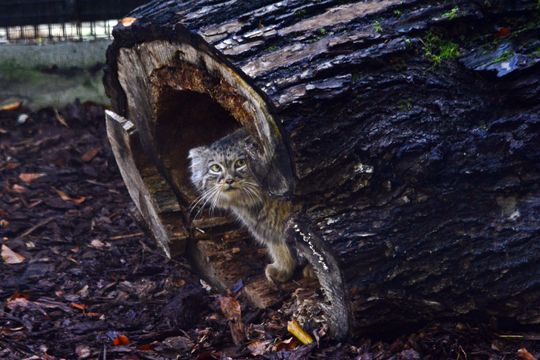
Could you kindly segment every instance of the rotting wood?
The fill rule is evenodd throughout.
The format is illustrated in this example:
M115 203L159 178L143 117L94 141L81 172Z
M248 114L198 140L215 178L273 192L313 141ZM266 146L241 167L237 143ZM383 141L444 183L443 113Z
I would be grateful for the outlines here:
M151 233L167 256L171 257L171 242L174 247L175 253L183 253L188 235L186 230L180 227L178 203L171 201L170 189L155 171L155 167L151 166L148 160L140 150L137 135L137 131L131 122L108 110L106 112L107 131L112 150L119 164L120 172L130 195L134 202L137 209L146 222Z
M117 25L114 42L108 52L106 83L115 111L133 121L139 128L142 147L178 197L184 225L194 237L196 231L187 210L194 196L187 177L186 149L213 141L239 125L245 126L260 142L262 159L271 160L272 174L277 176L267 183L274 196L286 196L305 208L290 226L299 245L305 241L300 232L316 242L300 247L314 266L330 303L326 310L334 336L345 336L349 322L355 331L380 331L436 317L492 317L524 324L540 324L540 292L537 285L540 274L540 224L536 216L540 207L539 84L538 24L530 15L538 10L535 1L435 3L415 0L351 2L294 0L286 2L260 1L219 2L199 1L154 1L129 14L137 20L128 27ZM199 222L215 229L220 222L204 212ZM512 36L501 39L495 29L512 23ZM353 14L344 14L346 8L366 9ZM337 269L328 273L329 262Z

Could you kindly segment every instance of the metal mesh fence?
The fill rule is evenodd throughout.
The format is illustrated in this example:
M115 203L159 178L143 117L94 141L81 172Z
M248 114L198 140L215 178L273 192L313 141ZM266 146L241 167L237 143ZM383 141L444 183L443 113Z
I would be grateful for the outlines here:
M109 20L87 22L53 23L49 24L29 25L16 26L0 28L0 43L15 42L26 42L37 43L51 41L56 41L73 40L77 41L99 39L106 39L111 37L112 29L119 21L115 19Z
M76 40L87 40L105 38L110 38L113 26L117 24L117 20L134 8L146 2L146 0L117 0L113 1L97 0L0 0L0 43L15 42L30 42L37 43L51 41Z

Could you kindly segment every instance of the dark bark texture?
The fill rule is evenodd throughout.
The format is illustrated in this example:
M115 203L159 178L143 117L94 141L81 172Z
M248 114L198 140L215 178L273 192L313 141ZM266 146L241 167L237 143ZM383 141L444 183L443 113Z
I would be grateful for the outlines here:
M127 26L117 25L107 59L106 85L115 111L138 125L142 144L160 165L164 177L179 185L156 145L158 130L141 128L120 80L129 76L125 67L118 67L120 52L160 39L173 45L188 43L239 75L267 105L276 125L278 161L287 189L275 192L303 205L304 211L291 221L291 232L314 266L331 304L333 295L342 305L326 309L337 337L349 330L380 330L405 323L445 316L491 316L524 324L540 324L540 11L536 1L444 1L392 0L356 2L331 0L309 1L153 1L128 15L138 20ZM209 138L196 122L185 122L182 129L203 142ZM159 107L169 103L150 100L148 117L159 123ZM181 185L173 186L182 210L191 198ZM250 127L250 121L221 103L240 124ZM221 86L207 92L218 103ZM184 228L193 229L186 214ZM150 91L140 97L153 97Z

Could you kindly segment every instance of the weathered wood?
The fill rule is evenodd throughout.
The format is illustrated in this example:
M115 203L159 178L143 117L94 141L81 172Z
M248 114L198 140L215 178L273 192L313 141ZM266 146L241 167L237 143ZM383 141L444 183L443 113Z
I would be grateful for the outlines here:
M159 174L141 149L137 130L132 122L106 109L106 121L108 138L123 179L139 213L145 221L148 229L167 256L171 258L171 246L174 254L182 254L186 246L187 239L189 235L184 227L180 226L178 219L181 215L179 211L178 203L175 199L169 187Z
M153 1L130 14L136 21L117 26L107 58L106 86L115 111L134 122L140 132L141 146L174 191L179 203L183 224L194 237L189 205L195 195L189 184L186 157L188 148L213 141L237 126L244 126L260 141L261 157L272 165L266 188L275 196L286 196L304 208L291 222L290 235L315 268L329 304L325 308L334 336L346 335L349 322L354 330L372 330L444 316L507 319L525 324L540 324L540 218L540 105L539 26L533 15L538 11L536 1L457 1L438 3L413 0L346 2L334 0L306 1L201 1ZM211 227L217 220L205 213L199 221Z

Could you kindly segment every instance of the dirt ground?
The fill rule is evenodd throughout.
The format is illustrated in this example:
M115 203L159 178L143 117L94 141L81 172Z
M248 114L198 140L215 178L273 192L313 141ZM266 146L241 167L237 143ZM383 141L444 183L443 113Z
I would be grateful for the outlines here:
M0 111L0 233L2 249L0 265L0 359L202 359L238 359L258 357L262 359L519 359L534 360L540 353L540 331L520 330L502 332L485 325L452 322L429 324L410 329L405 333L373 338L351 338L341 343L330 341L323 335L312 344L302 345L287 332L288 314L280 309L251 309L243 297L234 293L219 295L206 288L184 259L168 260L138 226L131 214L132 206L106 139L102 106L76 103L58 111L51 108L28 114L24 108Z

